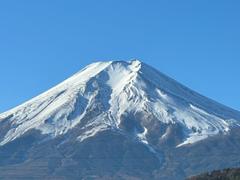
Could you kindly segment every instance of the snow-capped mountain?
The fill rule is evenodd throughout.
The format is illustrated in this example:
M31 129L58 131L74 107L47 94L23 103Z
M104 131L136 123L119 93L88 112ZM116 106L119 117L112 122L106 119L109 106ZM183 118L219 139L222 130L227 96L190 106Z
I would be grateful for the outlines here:
M164 158L161 148L167 146L173 149L179 149L193 146L216 137L229 137L232 131L236 129L240 126L240 112L224 106L193 91L182 85L151 67L137 60L127 62L123 61L97 62L90 65L55 87L44 93L21 105L0 115L0 146L4 147L26 136L32 131L36 131L40 133L42 137L40 142L51 141L62 138L60 145L70 142L83 143L105 132L112 132L130 138L146 147L151 153L157 157L161 164Z
M31 129L38 129L44 134L48 134L53 137L67 133L71 129L78 125L87 113L97 107L99 112L81 128L86 129L83 134L79 134L79 140L83 140L99 132L109 128L118 130L121 122L121 118L124 114L142 112L147 115L152 115L164 124L172 124L179 123L183 128L186 134L186 138L179 146L184 144L193 143L219 133L227 133L232 125L239 125L240 113L216 103L190 90L145 64L137 60L129 62L101 62L92 64L54 88L22 105L14 109L0 115L1 120L7 117L11 124L11 126L1 141L1 146L19 137ZM147 141L145 136L148 130L145 126L143 133L136 131L136 136L142 137L147 144Z

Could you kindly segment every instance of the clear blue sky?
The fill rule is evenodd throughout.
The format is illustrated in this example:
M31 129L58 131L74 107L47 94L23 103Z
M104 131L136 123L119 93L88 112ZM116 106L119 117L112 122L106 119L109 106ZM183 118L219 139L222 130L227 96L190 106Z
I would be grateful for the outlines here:
M1 89L0 98L0 113L19 104L52 87L91 62L99 60L126 60L137 58L153 66L191 88L207 96L236 109L240 110L240 0L148 0L121 0L117 1L111 0L42 0L38 1L28 0L8 0L0 2L0 85Z

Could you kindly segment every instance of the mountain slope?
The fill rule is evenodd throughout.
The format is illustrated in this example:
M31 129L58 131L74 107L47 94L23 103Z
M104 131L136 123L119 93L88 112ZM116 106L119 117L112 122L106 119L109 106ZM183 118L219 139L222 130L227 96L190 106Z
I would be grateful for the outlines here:
M84 149L83 144L92 149L92 143L100 139L110 142L111 138L115 137L115 139L106 151L110 153L117 145L120 152L115 152L121 157L118 166L126 160L124 156L130 152L131 159L134 153L141 154L146 154L146 159L141 162L135 163L138 165L150 159L153 164L152 168L147 174L153 174L154 169L168 167L166 157L165 150L170 149L169 153L176 151L181 154L183 150L194 148L202 143L206 144L218 141L219 138L232 138L232 133L238 132L240 116L239 112L220 104L201 95L189 89L147 65L137 60L127 62L122 61L102 62L95 63L88 66L76 74L55 87L33 99L11 110L0 115L0 146L4 149L10 146L18 147L18 143L26 139L26 159L21 162L26 164L25 160L29 160L30 154L34 151L38 152L46 142L53 144L53 149L48 152L50 154L54 151L64 151L59 154L66 156L64 149L69 149L69 151L78 151L68 156L79 156ZM98 158L102 158L102 150L104 145L100 143L100 153L95 154ZM28 149L29 139L30 137L35 144ZM75 143L79 144L75 150L70 148ZM135 150L129 150L123 142L127 144ZM135 146L142 150L138 152L134 147ZM181 177L185 176L185 172L181 172ZM109 156L110 161L109 164L114 163ZM233 150L239 144L234 144ZM231 142L229 139L223 142ZM196 152L200 152L197 147ZM64 157L59 157L62 161ZM132 162L127 160L127 164ZM10 166L7 162L5 165ZM19 156L23 156L20 152Z

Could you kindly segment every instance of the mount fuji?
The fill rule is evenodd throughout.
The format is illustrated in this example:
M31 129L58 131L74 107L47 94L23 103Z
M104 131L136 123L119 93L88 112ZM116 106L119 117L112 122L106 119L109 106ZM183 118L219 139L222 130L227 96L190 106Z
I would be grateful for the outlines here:
M212 170L240 166L240 112L216 102L193 91L144 63L137 60L131 61L119 61L99 62L91 64L55 87L23 104L0 115L0 179L7 179L147 179L181 180L189 176Z

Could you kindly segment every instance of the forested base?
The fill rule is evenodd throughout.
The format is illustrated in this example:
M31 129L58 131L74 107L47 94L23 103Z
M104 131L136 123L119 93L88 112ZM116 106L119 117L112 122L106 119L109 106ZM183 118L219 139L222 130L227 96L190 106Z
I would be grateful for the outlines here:
M206 173L201 175L189 178L188 180L240 180L240 168L236 169L229 169L214 171L210 173Z

